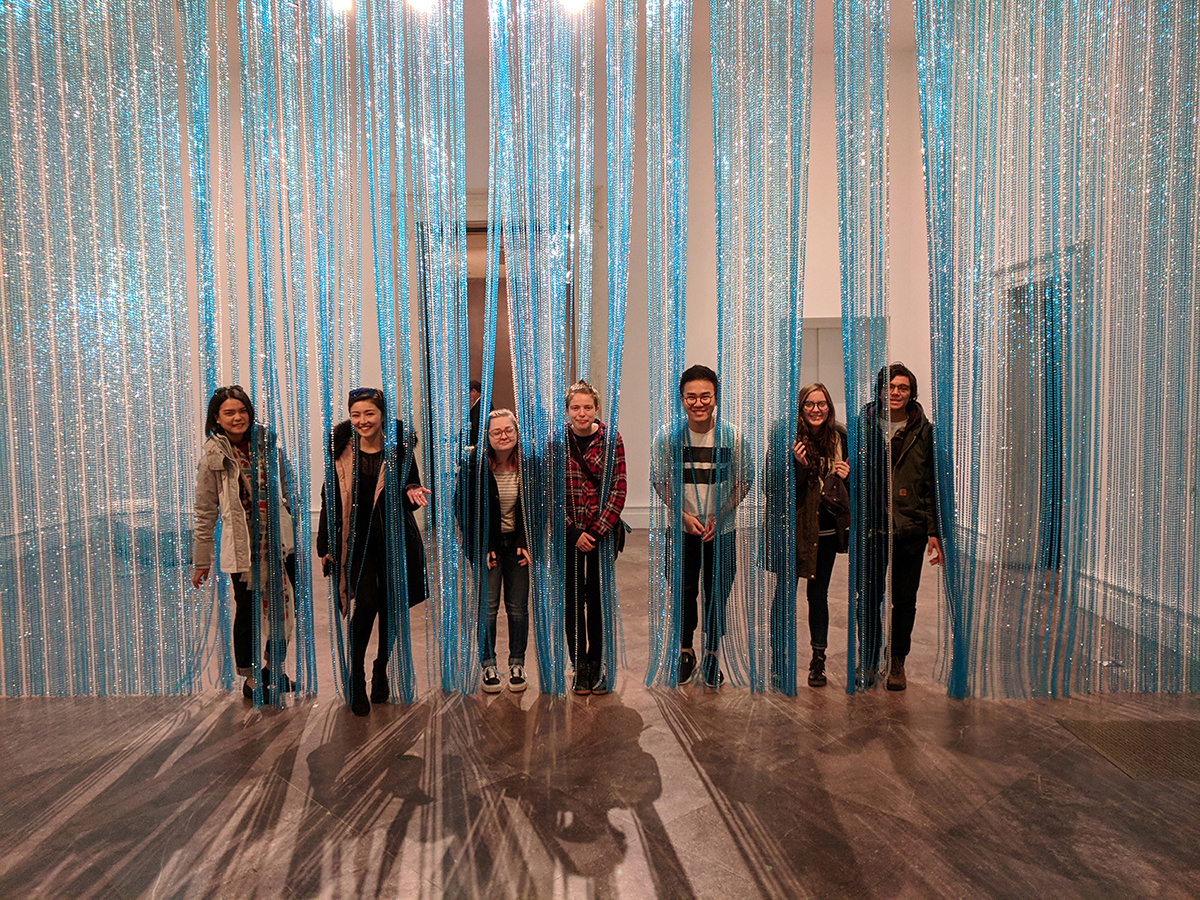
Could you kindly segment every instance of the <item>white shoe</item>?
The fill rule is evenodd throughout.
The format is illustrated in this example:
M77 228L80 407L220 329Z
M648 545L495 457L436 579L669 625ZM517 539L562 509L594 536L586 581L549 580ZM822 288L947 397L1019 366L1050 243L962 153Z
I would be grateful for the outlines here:
M483 692L492 694L500 692L501 688L501 683L498 671L495 666L488 666L483 670L482 687Z
M510 667L509 686L510 691L515 692L521 692L526 689L527 683L524 669L522 665L514 665Z

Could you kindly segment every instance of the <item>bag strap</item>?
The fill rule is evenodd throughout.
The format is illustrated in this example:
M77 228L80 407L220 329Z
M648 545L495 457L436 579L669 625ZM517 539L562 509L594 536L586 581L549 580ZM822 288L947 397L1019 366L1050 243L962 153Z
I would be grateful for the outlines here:
M599 478L595 475L587 464L585 459L573 435L568 435L570 452L572 457L579 466L586 478L588 479L599 494L601 490L601 484Z

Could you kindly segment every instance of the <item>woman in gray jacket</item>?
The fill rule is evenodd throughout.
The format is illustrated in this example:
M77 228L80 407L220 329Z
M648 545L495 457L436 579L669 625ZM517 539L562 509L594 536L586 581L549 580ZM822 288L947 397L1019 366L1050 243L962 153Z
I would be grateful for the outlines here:
M253 699L258 682L253 640L255 619L254 596L259 593L261 632L268 642L263 670L264 693L271 688L287 691L293 687L282 668L287 645L294 631L294 532L289 500L290 469L272 431L255 423L254 407L245 391L237 385L217 389L209 401L205 426L206 439L197 468L195 505L192 585L198 588L206 581L212 564L215 525L219 516L223 524L219 568L230 576L234 597L233 645L237 673L245 678L243 695ZM275 661L276 678L272 684L269 664Z

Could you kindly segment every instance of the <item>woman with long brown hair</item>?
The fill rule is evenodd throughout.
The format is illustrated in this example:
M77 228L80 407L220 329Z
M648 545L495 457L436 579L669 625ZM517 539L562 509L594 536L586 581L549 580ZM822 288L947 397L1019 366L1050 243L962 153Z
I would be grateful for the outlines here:
M808 618L812 653L808 674L809 687L826 685L825 667L828 632L828 588L836 555L848 548L849 507L829 498L846 495L845 490L825 490L829 478L848 479L849 470L846 430L837 420L835 408L827 388L819 382L802 387L798 399L799 416L794 429L781 421L771 437L764 488L767 495L767 556L765 567L777 575L771 614L771 688L792 694L795 690L793 665L795 638L787 611L795 595L797 578L807 579ZM794 496L794 546L788 547L788 495ZM786 478L790 475L795 490L789 492ZM789 565L787 553L792 552L795 565Z

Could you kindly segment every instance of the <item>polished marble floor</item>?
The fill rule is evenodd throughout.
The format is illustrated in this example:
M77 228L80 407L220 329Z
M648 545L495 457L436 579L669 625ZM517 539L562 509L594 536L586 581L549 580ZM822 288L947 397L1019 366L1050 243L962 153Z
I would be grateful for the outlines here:
M280 709L253 710L242 697L211 690L189 699L0 699L0 898L722 898L1194 898L1200 895L1200 782L1134 780L1059 724L1059 720L1200 720L1197 696L1111 694L1063 701L951 701L932 679L936 633L934 580L924 584L906 693L844 694L844 653L831 655L831 685L788 698L725 685L719 693L642 687L646 653L645 538L636 534L619 566L629 670L608 697L560 698L537 693L459 696L425 688L414 707L388 705L359 720L328 690ZM832 594L845 597L845 558L840 559ZM845 646L845 632L834 630L830 644Z

